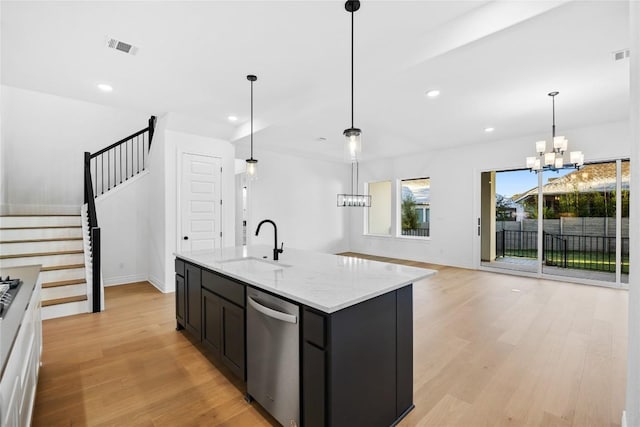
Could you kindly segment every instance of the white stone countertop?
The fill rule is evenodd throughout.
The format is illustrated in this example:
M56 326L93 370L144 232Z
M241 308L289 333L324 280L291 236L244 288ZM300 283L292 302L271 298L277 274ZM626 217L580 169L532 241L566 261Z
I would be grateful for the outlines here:
M233 247L204 251L184 251L174 253L177 257L289 299L327 313L331 313L403 287L414 282L436 274L435 270L419 268L342 256L285 248L278 261L273 261L273 248L265 245L243 247Z

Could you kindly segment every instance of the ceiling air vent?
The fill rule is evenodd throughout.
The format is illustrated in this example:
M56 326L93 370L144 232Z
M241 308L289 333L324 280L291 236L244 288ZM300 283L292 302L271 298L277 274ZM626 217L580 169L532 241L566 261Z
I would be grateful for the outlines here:
M614 61L624 60L623 59L629 58L630 54L630 50L629 49L626 49L622 50L613 52L613 55Z
M124 42L111 37L107 37L106 47L108 47L128 54L135 55L139 48L129 43Z

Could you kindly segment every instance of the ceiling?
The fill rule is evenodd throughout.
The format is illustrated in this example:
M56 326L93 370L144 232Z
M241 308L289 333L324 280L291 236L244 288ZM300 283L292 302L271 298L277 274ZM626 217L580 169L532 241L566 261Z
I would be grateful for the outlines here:
M158 115L174 112L205 119L222 127L224 136L246 150L248 129L250 89L246 74L257 74L258 80L254 85L254 140L257 159L261 148L342 161L342 130L350 126L349 96L350 18L341 1L237 1L115 2L80 1L60 2L1 1L2 84ZM362 128L365 160L540 134L542 138L550 133L550 90L561 91L556 100L558 130L626 119L628 115L629 60L613 61L612 52L629 47L628 1L386 1L364 0L355 17L355 126ZM138 54L132 56L104 47L108 36L139 46ZM113 93L100 93L95 85L104 82L114 86ZM424 96L428 89L440 89L441 95L434 99ZM230 114L240 118L235 124L226 120ZM489 126L496 128L492 134L483 131Z

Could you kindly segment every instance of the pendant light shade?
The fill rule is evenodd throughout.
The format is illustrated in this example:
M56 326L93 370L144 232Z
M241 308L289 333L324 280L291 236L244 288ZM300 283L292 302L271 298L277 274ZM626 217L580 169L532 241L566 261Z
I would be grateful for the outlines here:
M250 81L251 89L251 105L250 128L250 158L246 160L246 175L249 180L256 180L258 171L257 166L258 160L253 158L253 84L258 78L254 75L247 75L247 80Z
M359 129L354 127L354 14L360 7L360 1L354 0L350 0L345 2L345 10L351 14L351 127L343 131L343 134L345 138L345 156L348 161L353 162L360 161L362 149L362 131Z
M357 128L351 128L344 130L343 134L345 137L345 151L346 159L352 162L357 161L360 157L362 149L362 139L361 130Z

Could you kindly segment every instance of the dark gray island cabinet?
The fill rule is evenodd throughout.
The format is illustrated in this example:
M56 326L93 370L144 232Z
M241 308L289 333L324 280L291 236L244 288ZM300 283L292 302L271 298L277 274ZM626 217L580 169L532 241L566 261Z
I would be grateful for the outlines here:
M238 377L242 380L246 380L245 327L245 284L230 279L180 259L176 259L176 320L178 329L185 329L198 341L220 360Z
M299 308L299 380L300 425L305 427L326 426L395 426L413 407L413 338L412 283L400 283L391 289L332 310L323 310L321 304L315 304L309 300L309 289L300 292L304 297L297 298L286 287L286 279L310 280L309 271L297 276L292 265L284 265L286 273L279 278L277 272L241 272L231 269L224 271L214 262L207 262L189 253L176 255L176 317L178 329L184 329L241 379L247 381L247 360L246 299L247 287L255 288L296 304ZM259 276L273 279L271 286L258 284ZM430 276L434 271L424 270L423 274L411 273L417 279ZM368 265L358 264L360 271ZM367 275L357 274L359 281Z
M303 307L302 328L302 419L304 427L319 426L388 426L394 424L413 408L413 348L412 319L412 284L331 314L324 314L307 307Z

